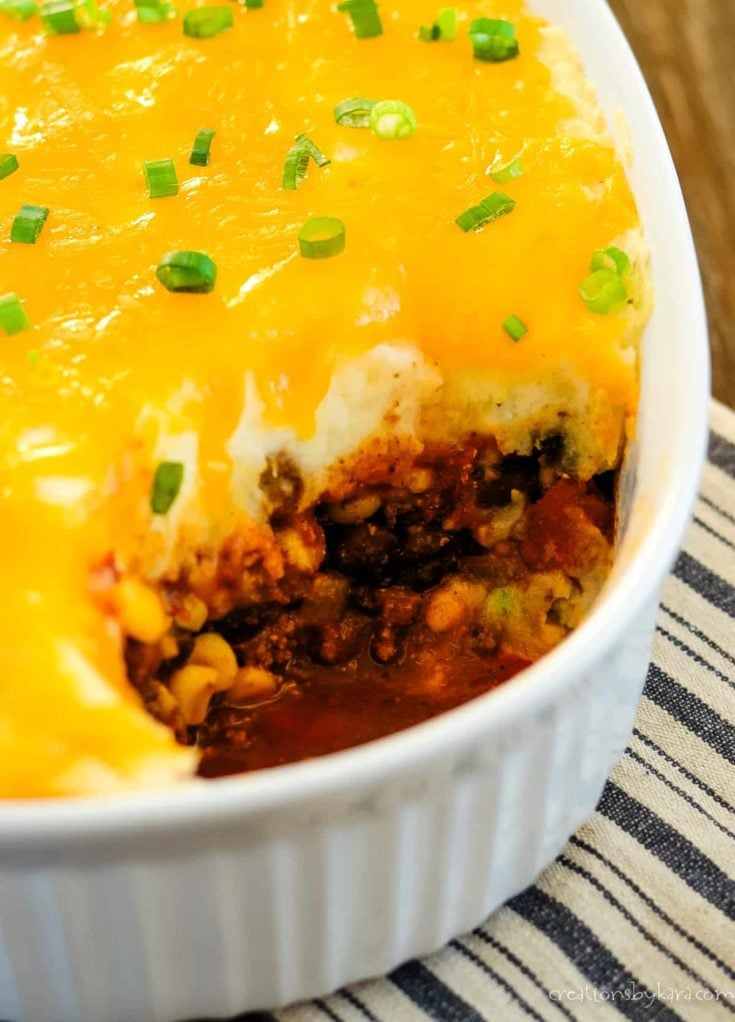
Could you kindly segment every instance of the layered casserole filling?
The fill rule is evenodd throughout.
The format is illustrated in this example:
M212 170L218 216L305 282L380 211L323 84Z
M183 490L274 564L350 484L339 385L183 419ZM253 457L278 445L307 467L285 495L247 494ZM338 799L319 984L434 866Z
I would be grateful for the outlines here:
M199 564L162 590L168 626L157 609L151 611L150 625L160 618L161 637L153 643L127 637L127 670L150 712L173 730L181 743L196 743L201 751L200 773L209 776L268 766L329 752L394 731L461 703L507 679L558 643L581 619L603 583L610 565L614 516L612 471L584 483L562 473L563 438L557 434L548 437L532 456L502 455L490 440L475 436L453 445L426 446L418 457L365 459L350 485L299 512L301 481L294 464L285 458L272 459L262 481L272 505L269 533L243 531L230 538L204 572ZM131 627L149 626L148 618L130 622ZM135 618L139 606L124 609Z
M102 793L258 769L345 748L419 722L504 682L561 641L586 615L610 569L614 545L616 477L635 418L639 338L650 306L645 246L624 170L569 40L514 0L475 2L431 13L419 0L304 4L278 0L219 7L167 2L0 0L0 598L0 797Z

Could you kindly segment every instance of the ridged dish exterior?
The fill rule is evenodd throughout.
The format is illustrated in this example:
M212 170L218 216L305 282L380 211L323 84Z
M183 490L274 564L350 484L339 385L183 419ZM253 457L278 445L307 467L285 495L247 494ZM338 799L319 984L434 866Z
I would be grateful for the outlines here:
M653 601L617 648L601 649L595 666L572 680L562 698L539 704L534 714L488 734L457 754L373 788L358 785L348 798L218 824L109 844L91 842L86 854L60 852L53 863L20 861L0 869L0 1018L14 1022L170 1022L181 1019L233 1015L248 1009L272 1007L329 991L347 982L384 972L405 960L430 951L480 922L490 911L531 882L593 810L610 767L623 752L645 676L656 610Z

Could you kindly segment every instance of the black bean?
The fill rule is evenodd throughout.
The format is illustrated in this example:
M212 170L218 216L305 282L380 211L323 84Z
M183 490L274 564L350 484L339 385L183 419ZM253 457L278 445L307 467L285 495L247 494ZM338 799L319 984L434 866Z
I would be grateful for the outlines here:
M564 436L560 433L553 433L546 436L540 443L540 450L545 464L552 466L559 464L563 459L565 452L565 443Z
M268 617L272 615L275 606L268 604L260 604L241 607L234 610L219 620L211 622L206 626L206 630L216 631L231 645L241 644L251 639L260 629Z
M376 662L382 665L395 664L400 663L405 654L404 644L400 636L392 628L383 626L378 629L371 638L368 651L371 658Z
M510 503L514 489L526 494L531 501L540 498L541 490L538 476L539 472L539 455L524 456L520 455L507 455L496 469L499 476L476 483L477 504L482 507L493 507L504 506Z
M372 523L365 523L353 529L347 529L345 538L339 545L335 553L335 559L341 570L350 576L366 581L372 581L379 584L390 570L391 564L398 545L397 537L387 529Z
M607 472L601 473L593 477L593 482L600 493L604 498L612 503L614 501L617 482L617 471L613 470Z

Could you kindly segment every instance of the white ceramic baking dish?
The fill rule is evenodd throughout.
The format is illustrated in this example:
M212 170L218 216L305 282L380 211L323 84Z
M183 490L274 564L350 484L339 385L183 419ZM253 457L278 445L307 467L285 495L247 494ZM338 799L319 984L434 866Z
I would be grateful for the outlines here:
M253 775L132 798L0 805L0 1018L16 1022L164 1022L283 1005L386 970L465 931L533 879L595 807L607 773L624 748L645 676L660 584L673 559L694 498L705 445L708 385L707 333L697 264L677 178L655 110L634 59L604 0L535 0L537 11L571 32L613 125L618 111L625 115L634 157L631 178L652 252L657 307L647 332L638 433L624 477L626 524L616 567L591 617L561 647L500 689L419 727L342 754Z

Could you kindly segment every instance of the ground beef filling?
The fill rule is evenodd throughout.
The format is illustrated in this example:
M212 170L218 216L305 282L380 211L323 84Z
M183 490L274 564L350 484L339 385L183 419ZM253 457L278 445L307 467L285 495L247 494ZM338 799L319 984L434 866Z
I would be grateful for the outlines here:
M209 558L162 594L174 624L163 638L151 644L128 638L125 649L129 675L152 713L173 728L180 741L201 747L201 775L218 776L302 759L358 744L417 723L498 685L558 643L581 619L601 587L610 566L614 518L613 478L610 473L583 484L559 473L560 447L552 437L532 457L501 456L492 445L476 443L431 452L399 472L385 467L371 471L369 482L355 483L340 500L325 498L308 510L298 510L302 487L293 468L283 464L261 480L274 499L270 527L232 537L214 561Z

